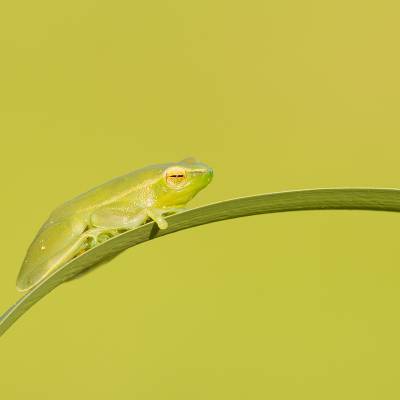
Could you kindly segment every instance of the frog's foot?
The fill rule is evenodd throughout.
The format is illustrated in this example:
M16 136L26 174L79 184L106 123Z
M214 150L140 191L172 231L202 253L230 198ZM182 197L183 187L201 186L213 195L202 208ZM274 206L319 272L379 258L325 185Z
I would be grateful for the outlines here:
M158 225L159 229L167 229L168 225L167 221L163 218L162 213L163 215L162 210L154 208L150 209L146 209L146 212L149 218L154 221Z
M115 229L93 228L91 228L84 232L82 238L84 243L81 251L83 252L96 246L104 242L114 236L118 234L118 231Z
M160 209L156 208L146 209L147 214L149 218L150 218L155 222L156 222L160 230L161 229L167 229L168 227L168 223L165 219L164 216L172 215L177 213L180 212L185 211L185 208L181 207L172 207L170 208L166 208Z

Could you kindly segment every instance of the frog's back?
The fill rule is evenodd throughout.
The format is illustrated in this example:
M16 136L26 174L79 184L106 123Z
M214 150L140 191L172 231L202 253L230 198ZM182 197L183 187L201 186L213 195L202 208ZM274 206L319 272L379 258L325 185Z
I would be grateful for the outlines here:
M163 166L151 166L116 178L92 189L68 201L57 208L51 213L48 219L42 226L28 249L26 256L17 279L17 288L22 291L28 290L50 273L71 258L79 247L79 239L86 229L90 219L91 213L100 207L114 203L119 203L126 201L131 205L142 194L143 188L150 184L160 175L156 173Z
M82 215L88 214L101 207L109 204L116 203L124 199L128 199L130 203L134 203L136 199L141 192L141 189L147 185L151 184L154 179L160 174L165 165L155 165L134 171L122 176L113 179L107 182L95 187L88 191L64 203L55 209L50 216L48 220L57 221L81 214Z

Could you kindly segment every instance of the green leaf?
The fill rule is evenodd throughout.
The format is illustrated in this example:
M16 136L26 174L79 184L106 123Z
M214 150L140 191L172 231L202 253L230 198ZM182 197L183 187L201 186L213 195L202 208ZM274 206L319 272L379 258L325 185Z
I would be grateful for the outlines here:
M314 189L266 194L228 200L193 209L168 217L169 228L165 230L159 230L156 224L152 222L130 231L126 232L103 243L70 261L45 279L25 295L0 317L0 336L21 316L31 307L60 284L87 270L108 260L128 248L149 240L189 228L213 222L259 214L293 211L329 209L367 210L390 211L400 212L400 189L348 188L335 188L333 189Z

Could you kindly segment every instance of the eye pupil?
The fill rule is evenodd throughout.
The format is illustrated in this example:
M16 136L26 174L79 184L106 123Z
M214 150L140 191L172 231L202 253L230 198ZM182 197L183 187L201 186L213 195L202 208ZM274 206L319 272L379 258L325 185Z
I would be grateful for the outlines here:
M186 185L186 174L185 170L179 169L171 169L173 170L166 171L165 178L166 182L170 187L174 189L178 189Z

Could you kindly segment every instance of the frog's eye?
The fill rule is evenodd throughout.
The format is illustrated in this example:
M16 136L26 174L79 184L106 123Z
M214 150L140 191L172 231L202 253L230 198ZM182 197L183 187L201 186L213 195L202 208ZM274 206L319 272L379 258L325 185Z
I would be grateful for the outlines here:
M180 188L186 185L187 179L186 171L182 168L171 168L166 170L165 175L165 180L168 186L172 188Z

